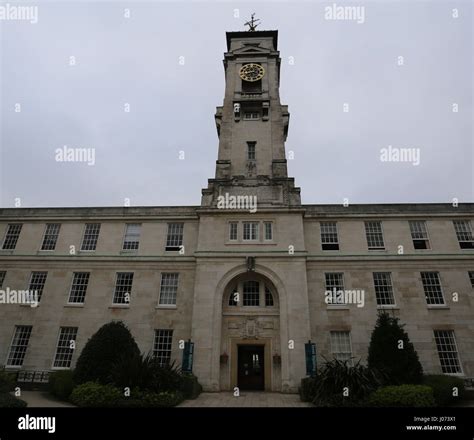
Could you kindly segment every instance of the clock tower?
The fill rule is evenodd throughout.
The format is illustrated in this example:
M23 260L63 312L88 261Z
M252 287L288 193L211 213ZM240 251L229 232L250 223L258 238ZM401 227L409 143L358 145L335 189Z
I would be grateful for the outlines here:
M294 186L294 179L288 177L285 153L285 142L288 134L289 116L288 107L281 104L279 93L281 60L277 49L278 31L256 31L251 27L250 31L227 32L227 51L224 56L225 82L225 93L223 106L217 107L215 119L219 143L218 157L214 179L209 179L208 187L202 190L202 207L211 208L216 207L219 196L247 196L256 197L258 207L292 207L301 206L300 189Z

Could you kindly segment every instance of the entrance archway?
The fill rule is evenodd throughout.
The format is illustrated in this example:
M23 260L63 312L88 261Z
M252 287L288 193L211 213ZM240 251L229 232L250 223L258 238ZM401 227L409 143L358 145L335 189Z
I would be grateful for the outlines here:
M243 390L258 390L281 391L281 354L280 331L280 299L276 288L269 278L259 273L253 272L245 272L234 277L226 286L222 298L222 316L220 370L220 389L233 390L236 386Z

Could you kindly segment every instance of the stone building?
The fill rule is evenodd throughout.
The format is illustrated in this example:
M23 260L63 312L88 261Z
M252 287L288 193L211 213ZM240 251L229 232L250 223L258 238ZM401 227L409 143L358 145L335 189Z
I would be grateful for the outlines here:
M181 363L184 340L194 342L193 370L206 390L254 389L295 392L306 373L305 342L315 342L318 364L325 358L366 359L369 340L379 310L385 309L402 320L426 372L474 377L474 241L472 232L473 204L301 205L300 190L287 174L285 144L289 123L289 109L279 101L280 59L277 44L278 31L228 32L224 63L226 84L224 102L215 113L219 147L215 176L202 191L201 206L169 207L59 208L0 209L0 301L0 361L10 369L42 371L73 367L84 344L103 324L115 319L125 321L143 352L152 351L164 363L174 360ZM24 296L24 304L15 304L15 292L37 292L38 296ZM37 307L27 301L40 299Z

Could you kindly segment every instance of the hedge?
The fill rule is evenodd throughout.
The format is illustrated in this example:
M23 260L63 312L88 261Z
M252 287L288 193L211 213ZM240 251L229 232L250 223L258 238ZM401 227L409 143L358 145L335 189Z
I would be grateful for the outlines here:
M49 390L51 394L59 399L63 400L67 400L70 396L72 392L74 387L73 376L73 372L70 370L65 370L63 371L58 371L51 374L49 380Z
M15 397L8 393L0 393L0 408L23 408L27 406L27 403L24 401Z
M465 394L465 389L464 382L461 378L444 375L426 375L423 379L423 384L433 388L433 393L437 406L448 406L463 399ZM457 396L455 395L457 391Z
M423 385L406 385L390 386L380 388L370 395L367 400L367 406L384 407L431 407L435 406L435 400L433 395L433 391L429 386Z

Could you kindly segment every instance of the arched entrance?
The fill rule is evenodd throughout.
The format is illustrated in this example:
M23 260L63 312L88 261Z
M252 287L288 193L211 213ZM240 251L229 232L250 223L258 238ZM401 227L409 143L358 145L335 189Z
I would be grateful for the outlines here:
M226 285L222 298L222 315L220 369L220 389L231 390L237 387L242 390L258 390L281 391L281 355L280 332L280 300L276 287L268 278L261 274L253 272L246 272L236 276Z

